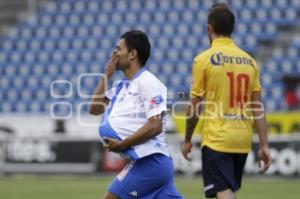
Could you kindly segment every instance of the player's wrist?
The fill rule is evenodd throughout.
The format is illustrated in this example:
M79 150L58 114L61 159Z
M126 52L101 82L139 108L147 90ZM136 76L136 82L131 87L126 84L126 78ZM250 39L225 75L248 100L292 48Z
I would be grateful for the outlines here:
M192 143L191 138L185 138L184 141L184 143L191 143L191 141Z
M268 143L264 144L261 144L259 145L260 149L268 149L269 147Z
M122 141L118 143L118 147L120 151L122 151L126 149L127 148L128 148L127 144L128 145L126 141L126 139L125 139L123 140Z
M104 74L107 78L108 79L112 76L113 72L106 70L105 69Z

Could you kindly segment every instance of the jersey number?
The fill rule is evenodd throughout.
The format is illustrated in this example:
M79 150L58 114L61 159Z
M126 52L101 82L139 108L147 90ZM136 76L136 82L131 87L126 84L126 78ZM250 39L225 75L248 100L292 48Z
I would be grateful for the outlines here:
M229 102L230 108L234 108L235 105L238 105L241 109L243 106L243 102L247 102L247 96L249 85L249 75L243 73L239 74L235 77L235 75L233 72L228 72L227 75L228 79L229 77L230 93L230 98ZM236 101L234 93L235 89L237 89L237 94ZM234 81L236 77L237 81L237 88L235 86ZM244 86L244 89L242 89L242 86Z

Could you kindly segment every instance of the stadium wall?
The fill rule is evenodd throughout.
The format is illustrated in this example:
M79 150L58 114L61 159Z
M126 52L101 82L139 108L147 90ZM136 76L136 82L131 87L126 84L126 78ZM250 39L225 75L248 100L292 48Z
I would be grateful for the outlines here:
M107 172L120 171L126 163L125 159L118 155L110 153L103 149L98 139L97 130L97 126L83 126L78 124L77 118L72 118L66 121L66 132L62 133L60 132L54 133L54 121L48 117L32 116L2 116L0 122L0 173L71 173L75 174L84 173ZM293 134L288 136L284 135L278 135L270 136L271 155L273 159L273 163L267 175L300 176L300 134ZM201 165L201 151L199 147L201 137L197 136L195 140L195 148L192 155L194 161L190 162L185 161L180 152L182 137L180 134L173 133L168 133L167 138L174 163L176 172L191 175L201 174L202 170ZM258 139L254 136L253 150L249 154L245 169L245 173L253 175L260 173L256 160L256 153L258 146ZM93 122L97 123L99 119L93 120L89 120L89 125ZM171 132L172 124L169 124L168 130Z

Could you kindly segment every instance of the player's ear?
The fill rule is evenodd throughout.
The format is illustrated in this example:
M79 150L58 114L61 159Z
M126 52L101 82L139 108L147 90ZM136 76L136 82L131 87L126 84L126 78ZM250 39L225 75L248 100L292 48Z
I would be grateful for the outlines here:
M134 59L137 58L137 50L136 49L132 49L129 53L129 57L130 59Z
M211 24L207 24L207 32L210 33L213 31L213 28Z

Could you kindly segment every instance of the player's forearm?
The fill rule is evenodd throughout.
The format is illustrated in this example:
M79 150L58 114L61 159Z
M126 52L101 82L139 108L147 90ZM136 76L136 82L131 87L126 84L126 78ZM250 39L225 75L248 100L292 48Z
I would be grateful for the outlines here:
M89 109L89 113L92 114L97 115L102 114L105 110L106 106L105 99L104 91L105 93L105 81L103 77L99 82L97 86L94 91L91 102Z
M194 131L195 128L199 120L199 116L201 111L200 109L200 105L198 103L202 100L198 99L191 99L191 102L188 110L187 113L185 137L185 142L190 142L192 138Z
M267 132L268 130L268 126L266 120L264 108L261 98L261 93L259 92L254 92L252 96L252 115L253 113L255 127L256 127L259 138L260 143L260 147L268 147L268 136Z
M190 109L187 113L186 128L185 140L186 142L190 142L192 138L194 130L196 126L199 119L199 117L198 116L193 114L192 116Z
M264 115L262 118L260 118L254 119L254 121L257 131L257 133L259 137L260 147L268 147L268 139L267 128L268 130L267 123ZM264 113L259 113L262 114ZM255 117L255 114L254 115Z
M125 139L121 141L122 148L125 149L134 146L138 145L147 141L154 137L162 132L162 123L161 119L154 119L149 121L145 124L136 132L130 136Z

